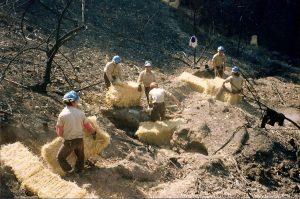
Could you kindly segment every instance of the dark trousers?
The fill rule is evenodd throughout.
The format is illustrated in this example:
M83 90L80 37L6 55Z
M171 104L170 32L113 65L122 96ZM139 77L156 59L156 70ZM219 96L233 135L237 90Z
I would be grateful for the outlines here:
M83 138L79 138L77 139L69 140L65 140L61 147L60 148L57 155L57 159L63 171L67 172L71 170L72 168L70 164L66 160L69 155L74 151L77 158L75 166L75 169L79 172L81 172L83 170L84 166L84 147Z
M107 88L109 88L111 84L111 83L108 78L105 72L104 75L104 80Z
M162 103L155 103L153 104L153 108L151 112L151 121L156 122L154 121L161 120L165 120L165 104L164 102Z
M215 70L214 68L215 73L215 77L217 77L217 76L222 78L224 73L224 69L223 66L216 66Z
M145 93L147 100L149 106L149 97L150 87L145 87Z

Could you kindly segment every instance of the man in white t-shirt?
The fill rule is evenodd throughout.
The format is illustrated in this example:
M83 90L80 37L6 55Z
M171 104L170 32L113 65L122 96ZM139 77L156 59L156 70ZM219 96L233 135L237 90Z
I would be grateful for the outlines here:
M222 86L219 91L218 91L216 95L216 99L220 99L221 96L224 91L234 94L238 94L242 92L243 79L240 75L240 71L238 67L236 66L235 65L232 69L232 74L223 82ZM225 85L226 83L230 83L230 87L226 87Z
M166 112L165 103L165 95L170 97L176 102L179 107L180 105L180 103L174 95L167 91L161 88L158 88L158 84L156 82L152 82L150 85L149 100L149 106L152 107L151 114L151 116L150 117L152 122L159 120L165 120L165 110Z

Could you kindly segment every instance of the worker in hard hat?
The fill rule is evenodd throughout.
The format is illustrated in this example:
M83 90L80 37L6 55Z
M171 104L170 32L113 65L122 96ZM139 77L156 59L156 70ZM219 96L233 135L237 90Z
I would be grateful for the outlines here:
M224 55L225 50L223 46L219 46L217 50L218 52L213 56L212 61L212 66L214 70L215 74L215 77L217 77L217 76L222 78L225 71L226 63L226 58L225 53Z
M151 61L145 61L144 67L146 68L141 72L140 73L137 81L139 85L138 86L138 91L142 92L142 85L143 83L145 93L147 100L149 106L149 99L150 85L151 83L156 81L156 79L154 73L152 71L152 65Z
M223 83L221 88L219 90L216 95L216 99L220 99L221 96L224 91L234 94L238 94L241 93L242 89L243 81L244 81L242 77L240 75L240 69L236 66L235 65L232 69L231 74ZM226 83L230 83L230 87L226 87L225 85Z
M121 60L120 56L117 55L113 57L112 61L108 62L105 67L104 70L104 78L107 89L111 84L115 84L117 80L121 80L122 78L122 70L120 65L121 61Z
M165 120L165 110L166 112L165 103L165 95L171 97L177 104L177 106L180 106L180 102L177 99L173 94L169 92L164 89L158 87L158 83L154 82L153 81L150 85L149 100L150 107L152 108L150 117L152 122L159 120Z
M94 140L96 139L96 130L86 119L85 113L78 108L79 103L80 99L79 95L74 91L70 91L64 95L63 100L66 106L61 112L58 117L56 128L56 132L58 136L63 138L63 143L60 148L57 155L57 159L60 165L64 172L68 174L75 172L79 173L83 170L84 166L84 148L83 135L84 137L83 128L85 128L91 134ZM70 164L66 161L67 157L74 151L77 158L75 168L72 168Z

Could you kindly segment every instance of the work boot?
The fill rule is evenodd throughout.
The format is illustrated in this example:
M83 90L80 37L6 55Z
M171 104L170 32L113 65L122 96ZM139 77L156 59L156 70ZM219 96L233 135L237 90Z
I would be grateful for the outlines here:
M75 172L75 169L72 169L70 170L66 172L65 171L65 176L63 177L68 177L72 176Z

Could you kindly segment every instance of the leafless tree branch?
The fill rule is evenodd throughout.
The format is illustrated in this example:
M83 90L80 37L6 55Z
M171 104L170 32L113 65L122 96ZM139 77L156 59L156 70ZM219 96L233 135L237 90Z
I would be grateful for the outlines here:
M69 85L71 87L73 87L73 85L70 81L65 73L65 72L62 66L61 66L55 61L53 61L57 67L61 70L66 81Z
M69 62L73 69L75 77L78 79L78 77L76 73L76 70L73 64L70 59L63 54L60 50L57 51Z

